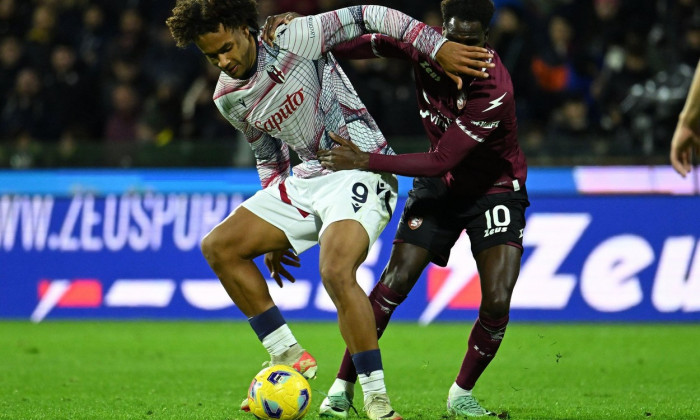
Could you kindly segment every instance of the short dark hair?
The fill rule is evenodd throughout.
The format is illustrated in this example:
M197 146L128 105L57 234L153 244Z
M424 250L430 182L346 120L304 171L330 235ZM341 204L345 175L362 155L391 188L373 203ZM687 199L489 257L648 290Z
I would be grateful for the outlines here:
M443 0L441 4L441 9L443 20L446 23L449 19L454 18L467 21L479 21L484 30L489 27L495 10L494 4L492 0Z
M195 41L197 37L212 32L218 31L220 24L229 29L247 25L252 28L257 28L258 14L256 0L177 0L176 4L172 11L172 16L167 19L166 23L177 45L182 48Z

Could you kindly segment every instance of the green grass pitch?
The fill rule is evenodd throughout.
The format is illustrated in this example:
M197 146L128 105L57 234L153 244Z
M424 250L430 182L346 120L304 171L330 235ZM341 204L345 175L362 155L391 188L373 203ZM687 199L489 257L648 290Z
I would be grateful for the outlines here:
M0 419L254 419L237 408L266 354L246 322L46 322L38 325L16 321L0 321ZM700 419L700 324L527 324L512 322L499 353L473 392L488 409L509 414L511 419L591 420L610 419ZM381 341L387 385L394 407L408 419L446 419L445 398L463 357L470 323L441 323L425 327L410 323L393 323ZM344 345L334 323L289 323L300 342L314 354L320 364L318 378L312 381L312 408L306 418L316 418L322 396L334 378Z

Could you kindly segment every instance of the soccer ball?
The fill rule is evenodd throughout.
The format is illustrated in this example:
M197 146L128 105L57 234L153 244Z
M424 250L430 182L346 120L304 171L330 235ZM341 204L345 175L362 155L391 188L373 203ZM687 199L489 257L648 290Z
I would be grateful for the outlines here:
M251 413L259 419L297 420L303 418L309 409L311 398L311 390L308 381L298 372L289 366L281 365L274 365L261 370L252 381L248 393L248 401Z

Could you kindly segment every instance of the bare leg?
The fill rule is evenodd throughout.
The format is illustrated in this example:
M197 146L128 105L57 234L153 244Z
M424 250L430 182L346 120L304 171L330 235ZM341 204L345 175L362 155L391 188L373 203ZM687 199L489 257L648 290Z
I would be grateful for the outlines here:
M393 246L388 264L382 273L380 281L374 288L369 296L369 300L372 307L376 325L378 339L381 337L390 320L391 316L396 308L405 298L417 281L423 271L432 258L432 254L428 250L415 245L404 243L398 243ZM347 382L356 383L357 375L350 351L346 349L336 378Z
M253 261L255 257L274 250L288 249L290 245L285 235L281 230L265 221L241 205L238 209L213 229L202 241L201 246L204 256L233 301L244 314L249 317L259 314L271 308L274 304L269 294L265 279Z
M320 270L322 281L338 312L338 320L341 333L351 353L356 353L371 350L375 350L379 348L372 309L365 293L356 281L356 271L366 257L369 244L369 239L365 230L359 222L352 220L342 220L332 224L326 229L320 242Z

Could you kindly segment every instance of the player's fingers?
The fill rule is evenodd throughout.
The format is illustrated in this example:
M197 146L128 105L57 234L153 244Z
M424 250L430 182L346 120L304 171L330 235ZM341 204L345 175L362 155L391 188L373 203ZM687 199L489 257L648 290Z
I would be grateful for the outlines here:
M299 260L299 256L291 249L289 249L285 251L283 255L286 257L287 257L298 262Z
M460 68L460 73L467 76L480 78L485 79L489 77L489 74L478 69L485 67L480 64L475 64L473 65L467 66ZM473 63L479 63L478 61Z
M350 141L340 136L333 132L329 132L329 135L333 141L343 146L350 146Z
M689 162L689 157L686 151L676 149L678 148L673 148L670 153L670 161L672 166L676 172L685 177L687 173L686 167L688 166Z
M280 274L286 278L286 279L292 283L295 283L296 280L293 275L290 274L286 269L282 268L280 271Z
M274 271L274 267L271 261L266 256L264 259L264 263L268 270L271 274L271 276Z
M492 55L493 54L489 53L489 50L483 47L460 44L462 45L459 47L466 51L468 51L474 54L482 54L486 57L492 57Z
M460 90L462 89L462 79L458 76L452 73L448 72L446 72L446 75L457 85L457 89Z
M265 21L262 31L261 38L264 42L270 45L272 44L271 29L271 18L273 17L268 16Z
M354 152L360 152L360 148L356 145L349 139L344 138L333 132L329 132L329 134L332 140L342 146L346 147L350 149Z
M689 150L683 150L680 154L680 167L682 172L680 172L683 177L687 175L690 170L691 162L691 151Z
M284 16L278 15L267 17L264 25L261 37L264 42L271 46L275 38L275 31L281 24L288 23L287 18L288 14Z
M277 285L281 288L283 288L283 282L278 272L273 272L272 274L271 272L271 277L276 281Z
M684 171L682 175L684 176L688 174L689 173L691 169L692 151L691 149L685 149L681 154L681 162L683 170Z
M281 262L284 264L289 266L300 267L301 265L298 259L295 260L287 257L282 257Z

